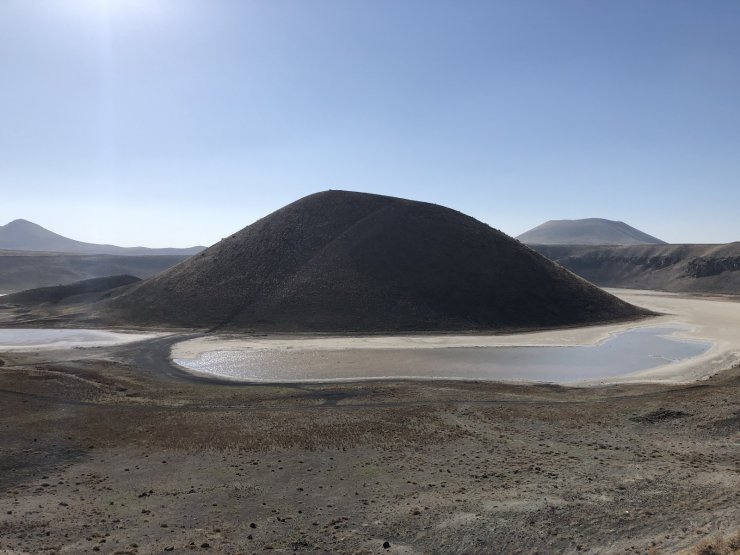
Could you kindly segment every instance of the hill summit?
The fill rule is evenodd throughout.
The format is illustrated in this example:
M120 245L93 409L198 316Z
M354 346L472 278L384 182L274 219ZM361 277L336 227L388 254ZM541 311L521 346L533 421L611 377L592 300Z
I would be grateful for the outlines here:
M665 242L630 226L624 222L598 218L590 218L574 220L551 220L532 229L517 237L517 239L526 244L555 245L628 245L651 244L666 244Z
M636 317L645 312L604 292L495 229L461 213L441 206L379 195L340 191L328 191L307 196L269 215L163 273L123 289L95 306L97 314L109 322L219 329L334 332L490 330L523 329L583 324Z

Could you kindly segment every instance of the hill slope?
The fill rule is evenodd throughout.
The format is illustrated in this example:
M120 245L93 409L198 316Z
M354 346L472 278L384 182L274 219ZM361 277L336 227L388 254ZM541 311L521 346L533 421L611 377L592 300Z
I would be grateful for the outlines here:
M113 323L249 330L346 332L351 331L454 330L471 329L520 329L581 324L633 317L644 313L578 278L500 232L468 216L440 206L384 196L338 191L313 194L278 210L192 258L95 306L96 314Z
M206 247L173 248L122 247L81 242L59 235L27 220L18 219L0 227L0 249L86 254L135 255L192 255L201 251Z
M601 286L643 289L651 289L678 292L740 294L740 242L723 245L648 245L613 247L607 246L557 246L537 245L533 246L537 251L586 279Z
M143 278L149 277L178 263L187 258L187 256L127 256L103 255L83 255L18 251L0 251L0 293L6 293L41 287L72 283L82 280L107 276L127 274Z
M84 295L99 294L109 291L113 289L141 281L140 278L127 275L118 275L84 280L69 284L31 289L8 295L2 298L3 304L32 304L55 303Z
M596 218L576 220L551 220L520 235L516 238L526 244L558 245L625 245L648 244L666 244L662 241L622 222Z

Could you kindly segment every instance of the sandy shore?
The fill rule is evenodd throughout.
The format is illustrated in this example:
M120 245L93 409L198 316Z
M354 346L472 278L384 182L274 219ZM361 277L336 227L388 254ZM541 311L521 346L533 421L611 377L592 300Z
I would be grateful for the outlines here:
M249 351L292 351L387 350L494 347L511 346L561 346L594 345L606 340L611 336L634 328L672 324L685 327L685 331L674 333L677 337L711 342L712 346L705 354L677 363L668 364L645 371L602 379L579 382L580 386L624 382L656 381L671 383L685 383L705 378L740 363L740 335L735 330L740 329L740 304L733 299L699 297L656 292L612 289L610 292L631 303L650 309L664 315L639 321L597 326L506 335L437 335L318 337L314 336L248 337L241 335L226 335L206 336L175 344L171 355L173 359L194 359L206 352L238 350Z
M60 350L86 348L107 347L148 340L169 335L170 334L157 332L145 333L130 331L113 331L93 329L30 329L0 329L0 351Z
M740 362L740 304L736 297L708 297L644 291L611 289L610 292L629 302L665 315L651 321L673 322L689 326L688 331L678 332L674 335L682 338L709 341L714 345L704 354L675 364L617 378L619 382L656 381L663 381L671 383L685 383L706 378L724 370L737 366Z

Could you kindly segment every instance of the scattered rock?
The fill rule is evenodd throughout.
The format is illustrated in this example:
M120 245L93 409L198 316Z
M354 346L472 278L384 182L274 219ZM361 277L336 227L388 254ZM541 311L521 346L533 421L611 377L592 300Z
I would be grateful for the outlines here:
M681 411L677 411L660 408L660 409L641 415L631 417L630 420L637 422L655 423L663 421L688 417L691 414Z

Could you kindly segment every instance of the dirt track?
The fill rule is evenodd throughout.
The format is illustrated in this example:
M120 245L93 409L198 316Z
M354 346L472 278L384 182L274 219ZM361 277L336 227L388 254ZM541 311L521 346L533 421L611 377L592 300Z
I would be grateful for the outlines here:
M740 521L740 410L738 369L694 386L627 385L584 389L480 383L363 383L334 385L234 386L188 376L167 364L168 338L128 346L38 355L0 355L5 364L0 370L0 553L149 553L193 551L227 553L264 552L471 553L565 553L674 552L721 531L734 531Z

